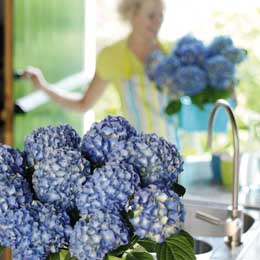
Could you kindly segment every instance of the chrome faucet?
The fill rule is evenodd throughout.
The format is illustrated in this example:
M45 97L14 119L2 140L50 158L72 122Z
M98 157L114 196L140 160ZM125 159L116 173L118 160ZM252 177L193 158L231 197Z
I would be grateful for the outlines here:
M243 227L243 215L241 207L238 206L239 181L239 154L240 156L239 147L239 138L238 129L234 114L228 102L220 98L215 104L212 109L209 120L208 127L208 147L210 148L212 145L212 133L214 118L216 112L219 107L223 107L228 114L231 124L232 128L233 142L233 180L232 201L232 205L229 211L230 216L226 220L224 224L225 225L226 235L225 241L229 247L235 247L241 245L241 239ZM203 213L204 212L197 212L196 217L216 225L216 218Z

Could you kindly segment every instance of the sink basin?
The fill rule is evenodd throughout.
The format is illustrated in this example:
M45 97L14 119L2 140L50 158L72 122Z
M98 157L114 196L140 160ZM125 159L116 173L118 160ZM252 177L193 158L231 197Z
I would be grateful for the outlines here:
M243 211L243 226L242 243L237 248L229 247L225 242L226 238L225 227L224 228L225 222L229 213L228 205L226 204L200 200L200 201L185 199L183 201L186 212L185 223L183 228L193 236L195 243L194 249L197 260L207 260L211 259L218 260L235 260L254 259L258 259L258 253L260 249L260 245L258 241L260 240L260 211L245 208ZM197 212L201 212L200 216L215 222L216 224L209 223L196 217Z
M195 239L194 242L194 251L196 255L208 253L208 252L212 251L212 246L208 243L204 241Z
M224 224L216 225L207 222L200 219L196 218L196 212L199 211L213 216L219 219L224 223L228 216L228 211L226 206L222 204L215 204L213 205L207 202L203 203L189 202L184 202L186 213L184 229L191 234L196 237L200 236L211 237L225 237L225 229ZM254 218L248 214L244 213L243 228L243 232L246 233L254 223Z
M194 250L196 257L197 260L201 259L209 259L211 257L213 248L212 247L210 244L202 240L195 239L194 242Z

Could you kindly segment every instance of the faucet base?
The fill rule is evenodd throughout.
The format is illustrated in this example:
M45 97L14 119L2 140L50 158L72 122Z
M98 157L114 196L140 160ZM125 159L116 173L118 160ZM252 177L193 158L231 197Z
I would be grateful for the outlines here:
M243 231L243 220L244 216L243 214L242 207L239 207L238 209L229 211L230 217L226 219L225 226L226 233L225 242L230 248L232 248L240 246L242 244L241 239Z
M243 244L241 240L242 239L235 240L231 237L225 237L224 241L226 245L230 248L233 248L241 246Z

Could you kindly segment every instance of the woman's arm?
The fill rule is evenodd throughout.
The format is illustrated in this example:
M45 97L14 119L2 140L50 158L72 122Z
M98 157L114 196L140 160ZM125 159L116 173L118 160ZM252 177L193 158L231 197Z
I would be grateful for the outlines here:
M22 78L31 80L33 84L37 89L42 90L54 101L64 107L82 112L86 111L93 107L98 100L104 92L107 85L107 82L103 80L96 74L94 76L86 91L82 97L75 97L74 93L69 93L59 89L56 89L50 84L46 81L42 73L39 69L35 68L29 68L23 73Z

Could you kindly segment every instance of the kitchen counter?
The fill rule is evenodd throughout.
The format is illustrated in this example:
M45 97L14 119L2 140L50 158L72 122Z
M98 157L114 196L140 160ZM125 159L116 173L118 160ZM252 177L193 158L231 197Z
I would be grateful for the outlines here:
M260 246L260 189L241 188L239 195L239 204L244 207L244 212L252 216L255 220L254 224L250 230L250 232L243 234L242 239L243 243L241 246L231 249L224 243L224 237L197 237L195 238L209 243L213 248L210 258L203 258L201 259L222 260L250 260L259 258ZM214 203L223 204L223 210L227 205L231 205L232 199L232 193L230 187L229 189L221 185L214 182L213 176L210 165L210 161L207 159L198 161L194 160L185 162L184 167L184 171L179 178L179 183L183 185L186 189L186 193L184 196L184 206L186 203L186 206L193 201L199 201L204 207L211 207Z

